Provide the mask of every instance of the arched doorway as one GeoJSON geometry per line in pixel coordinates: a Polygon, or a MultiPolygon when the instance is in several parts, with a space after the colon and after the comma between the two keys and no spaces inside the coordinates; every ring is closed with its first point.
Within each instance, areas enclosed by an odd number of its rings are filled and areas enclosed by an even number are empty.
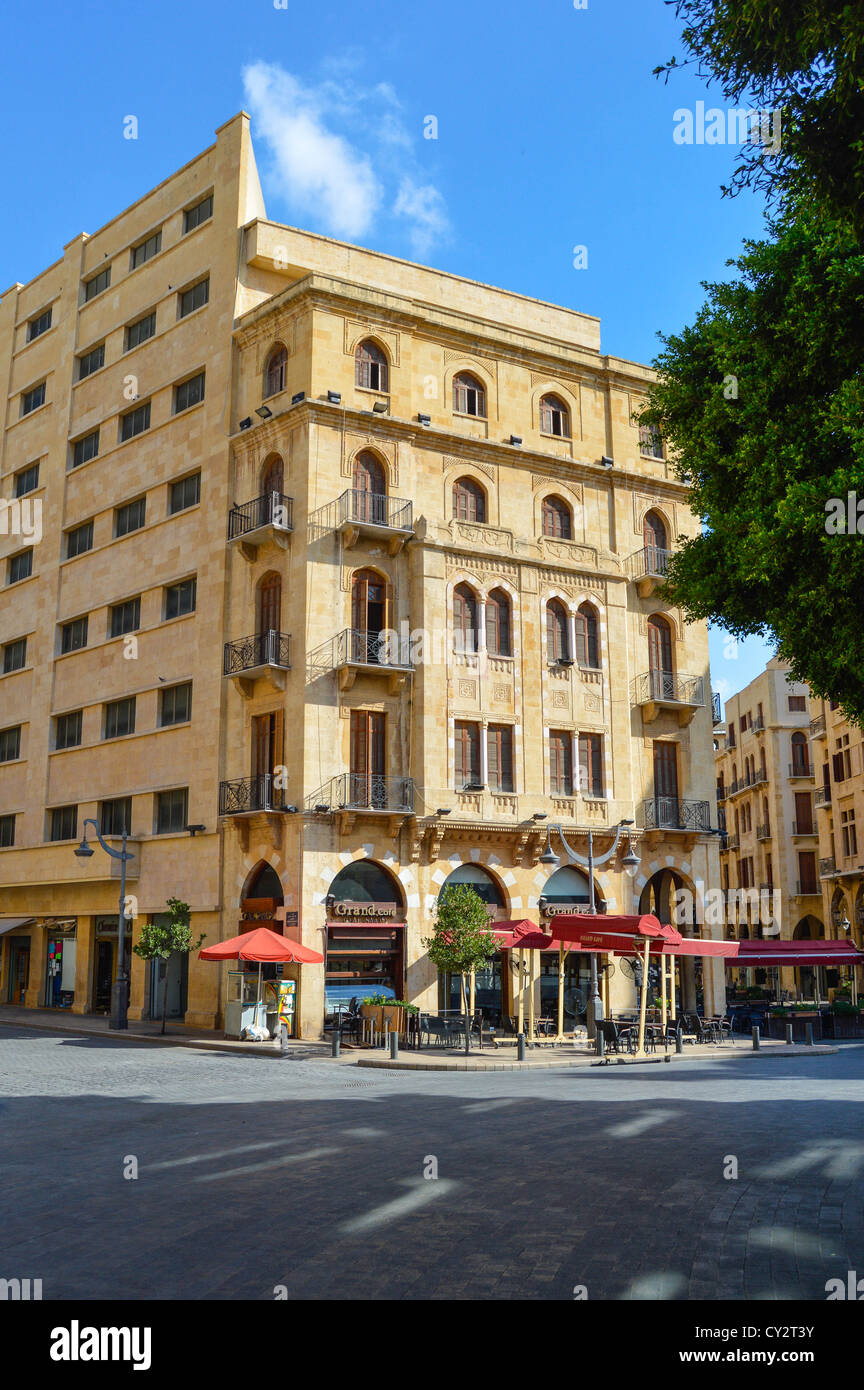
{"type": "MultiPolygon", "coordinates": [[[[486,905],[491,927],[495,920],[504,920],[507,915],[506,900],[502,889],[496,878],[482,866],[474,863],[461,865],[452,871],[441,888],[439,898],[450,886],[466,885],[472,888],[486,905]]],[[[500,952],[489,959],[485,969],[476,973],[474,993],[475,1009],[482,1010],[485,1019],[496,1026],[500,1023],[504,1000],[503,983],[509,952],[500,952]]],[[[461,1013],[461,979],[458,974],[442,973],[439,977],[439,1008],[461,1013]]]]}
{"type": "Polygon", "coordinates": [[[282,588],[281,577],[278,573],[271,571],[265,575],[259,584],[257,595],[257,634],[262,637],[270,631],[278,633],[281,629],[281,606],[282,588]]]}
{"type": "MultiPolygon", "coordinates": [[[[814,999],[827,998],[826,989],[826,969],[821,966],[801,966],[794,969],[797,996],[802,999],[814,999]]],[[[808,914],[798,921],[793,932],[793,939],[802,941],[824,939],[825,935],[824,925],[815,917],[808,914]]]]}
{"type": "Polygon", "coordinates": [[[389,870],[375,860],[362,859],[345,866],[331,881],[325,900],[327,937],[325,975],[325,1012],[330,1013],[354,997],[360,1000],[381,993],[400,999],[404,997],[404,955],[405,905],[401,887],[389,870]]]}
{"type": "MultiPolygon", "coordinates": [[[[557,914],[574,912],[588,912],[590,902],[589,878],[582,870],[566,864],[551,873],[543,888],[539,900],[540,927],[544,931],[557,914]]],[[[564,958],[564,1025],[566,1031],[586,1022],[588,1005],[591,995],[591,960],[587,953],[569,951],[564,958]]],[[[547,950],[540,953],[540,1015],[549,1018],[558,1018],[558,988],[559,950],[547,950]]],[[[595,882],[595,908],[598,913],[605,913],[606,905],[595,882]]]]}
{"type": "Polygon", "coordinates": [[[364,569],[355,572],[352,578],[351,597],[351,627],[355,635],[353,641],[358,654],[358,659],[367,663],[378,664],[382,645],[379,635],[389,628],[389,586],[384,578],[374,570],[364,569]]]}
{"type": "MultiPolygon", "coordinates": [[[[697,920],[695,895],[690,884],[677,871],[666,867],[652,874],[641,891],[638,912],[654,914],[662,924],[675,926],[684,936],[693,936],[697,920]],[[682,922],[680,910],[676,910],[675,893],[688,888],[691,894],[690,910],[682,922]]],[[[680,1007],[682,1012],[694,1012],[701,1006],[703,1001],[702,956],[673,958],[673,975],[680,990],[680,1007]]],[[[660,966],[651,965],[649,980],[659,988],[660,966]]]]}
{"type": "Polygon", "coordinates": [[[352,477],[354,493],[354,516],[356,520],[379,525],[387,525],[387,506],[385,473],[382,465],[376,456],[370,451],[366,450],[357,455],[354,461],[352,477]]]}
{"type": "Polygon", "coordinates": [[[268,497],[275,492],[281,496],[284,486],[284,467],[282,458],[278,455],[273,455],[266,461],[262,475],[262,481],[261,488],[262,494],[268,497]]]}

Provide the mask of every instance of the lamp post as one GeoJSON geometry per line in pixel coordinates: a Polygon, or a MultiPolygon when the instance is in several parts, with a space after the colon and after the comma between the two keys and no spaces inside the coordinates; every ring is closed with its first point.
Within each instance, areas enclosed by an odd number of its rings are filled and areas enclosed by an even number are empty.
{"type": "MultiPolygon", "coordinates": [[[[547,847],[538,862],[552,866],[560,864],[560,858],[551,847],[551,832],[556,831],[570,861],[587,869],[589,886],[589,914],[594,915],[596,910],[594,876],[595,865],[602,865],[612,858],[617,850],[622,832],[626,827],[628,835],[628,851],[622,862],[622,866],[630,878],[635,877],[641,861],[633,849],[630,827],[634,824],[634,820],[621,820],[615,829],[615,836],[612,846],[604,854],[594,857],[593,829],[587,828],[588,856],[584,858],[571,848],[566,840],[562,826],[556,823],[547,827],[547,847]]],[[[595,1022],[603,1019],[603,1006],[599,990],[596,952],[590,952],[590,980],[591,996],[587,1010],[587,1028],[589,1039],[595,1036],[595,1022]]]]}
{"type": "Polygon", "coordinates": [[[77,857],[90,858],[95,853],[87,841],[86,826],[93,826],[98,843],[110,857],[120,861],[120,891],[118,921],[118,961],[117,976],[112,986],[109,1025],[111,1030],[126,1030],[128,1026],[128,978],[125,965],[125,913],[126,863],[136,856],[126,850],[127,832],[124,819],[122,831],[122,849],[118,851],[110,847],[103,838],[96,820],[88,818],[84,822],[84,834],[80,844],[74,853],[77,857]]]}

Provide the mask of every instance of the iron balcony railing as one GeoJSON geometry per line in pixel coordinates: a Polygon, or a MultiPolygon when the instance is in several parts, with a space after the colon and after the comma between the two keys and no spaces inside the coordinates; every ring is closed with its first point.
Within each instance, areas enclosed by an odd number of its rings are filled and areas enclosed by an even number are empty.
{"type": "Polygon", "coordinates": [[[727,789],[723,783],[718,783],[716,789],[716,798],[718,802],[726,801],[727,796],[727,789]]]}
{"type": "Polygon", "coordinates": [[[331,809],[375,811],[409,814],[414,810],[414,780],[410,778],[351,772],[332,778],[329,789],[329,804],[331,809]]]}
{"type": "Polygon", "coordinates": [[[712,723],[716,726],[722,722],[721,698],[718,692],[711,691],[712,713],[712,723]]]}
{"type": "Polygon", "coordinates": [[[818,738],[825,736],[826,732],[826,721],[824,715],[819,715],[810,722],[809,728],[811,737],[818,738]]]}
{"type": "Polygon", "coordinates": [[[798,880],[796,883],[796,896],[821,896],[821,891],[818,883],[810,880],[798,880]]]}
{"type": "Polygon", "coordinates": [[[378,666],[390,669],[412,670],[413,664],[409,642],[400,639],[395,630],[383,632],[370,632],[353,629],[345,629],[334,638],[333,655],[333,667],[337,668],[347,665],[361,665],[378,666]]]}
{"type": "Polygon", "coordinates": [[[770,823],[765,823],[763,824],[757,825],[757,840],[766,841],[771,838],[770,823]]]}
{"type": "Polygon", "coordinates": [[[285,791],[275,785],[275,774],[267,773],[246,778],[219,782],[219,816],[225,816],[264,811],[281,811],[285,809],[285,791]]]}
{"type": "Polygon", "coordinates": [[[413,527],[413,503],[408,500],[358,489],[348,489],[338,497],[337,512],[339,524],[347,523],[372,525],[399,531],[411,531],[413,527]]]}
{"type": "Polygon", "coordinates": [[[818,807],[830,806],[832,799],[832,790],[830,785],[824,785],[815,790],[814,799],[815,805],[818,807]]]}
{"type": "Polygon", "coordinates": [[[671,829],[695,832],[711,831],[709,802],[705,801],[686,800],[670,797],[656,797],[642,801],[640,812],[640,826],[644,829],[671,829]]]}
{"type": "Polygon", "coordinates": [[[271,629],[264,632],[251,635],[225,644],[223,662],[223,674],[227,676],[240,674],[251,669],[270,666],[290,670],[290,635],[271,629]]]}
{"type": "Polygon", "coordinates": [[[820,878],[828,877],[836,873],[835,859],[833,857],[819,858],[819,874],[820,878]]]}
{"type": "Polygon", "coordinates": [[[804,778],[813,776],[813,771],[809,762],[797,761],[788,765],[788,774],[789,778],[804,778]]]}
{"type": "Polygon", "coordinates": [[[228,539],[232,540],[270,525],[282,530],[289,531],[293,530],[293,498],[274,491],[262,495],[241,505],[235,505],[229,510],[228,529],[228,539]]]}
{"type": "Polygon", "coordinates": [[[670,672],[653,670],[642,674],[636,677],[634,683],[634,702],[638,705],[650,703],[668,703],[696,706],[704,706],[704,677],[691,675],[681,675],[670,672]]]}
{"type": "Polygon", "coordinates": [[[645,577],[666,577],[668,570],[668,563],[673,551],[654,546],[643,546],[627,558],[626,565],[628,574],[631,579],[637,579],[645,577]]]}
{"type": "Polygon", "coordinates": [[[726,843],[721,847],[730,851],[737,850],[740,844],[739,835],[735,834],[730,834],[726,836],[726,843]]]}

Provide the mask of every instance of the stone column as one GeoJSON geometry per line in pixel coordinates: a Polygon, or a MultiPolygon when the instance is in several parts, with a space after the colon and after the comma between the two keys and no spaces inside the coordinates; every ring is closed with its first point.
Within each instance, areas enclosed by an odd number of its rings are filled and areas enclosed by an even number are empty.
{"type": "Polygon", "coordinates": [[[95,948],[95,916],[78,916],[76,935],[77,944],[76,955],[75,993],[71,1013],[84,1015],[91,1012],[93,1004],[93,991],[95,948]]]}

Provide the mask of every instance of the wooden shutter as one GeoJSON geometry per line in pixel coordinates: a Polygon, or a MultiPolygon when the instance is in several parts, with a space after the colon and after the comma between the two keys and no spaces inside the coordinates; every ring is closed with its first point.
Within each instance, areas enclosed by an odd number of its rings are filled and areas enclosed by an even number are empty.
{"type": "Polygon", "coordinates": [[[570,734],[565,731],[560,732],[552,731],[550,735],[550,795],[567,796],[572,794],[572,742],[570,734]]]}
{"type": "Polygon", "coordinates": [[[668,623],[663,618],[650,618],[648,624],[649,648],[649,667],[652,672],[672,673],[672,663],[671,634],[668,623]]]}
{"type": "Polygon", "coordinates": [[[795,820],[798,833],[811,833],[813,828],[811,796],[809,792],[795,792],[795,820]]]}
{"type": "Polygon", "coordinates": [[[678,800],[677,751],[677,745],[671,742],[655,741],[653,749],[654,755],[654,771],[655,797],[667,797],[678,800]]]}

